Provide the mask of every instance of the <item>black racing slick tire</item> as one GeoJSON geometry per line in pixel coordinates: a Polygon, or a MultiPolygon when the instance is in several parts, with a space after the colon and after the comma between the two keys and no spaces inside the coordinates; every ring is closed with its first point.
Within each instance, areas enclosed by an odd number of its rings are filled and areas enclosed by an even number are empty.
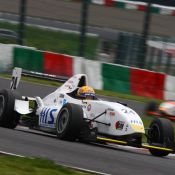
{"type": "Polygon", "coordinates": [[[81,106],[76,104],[68,103],[63,106],[58,115],[56,122],[56,133],[58,138],[61,139],[66,140],[73,141],[79,137],[81,129],[83,125],[83,110],[81,106]]]}
{"type": "MultiPolygon", "coordinates": [[[[174,146],[174,130],[171,121],[167,119],[163,118],[158,118],[154,120],[153,120],[151,124],[150,125],[150,131],[148,133],[148,143],[150,143],[152,145],[157,145],[169,148],[171,148],[173,144],[174,146]]],[[[150,153],[155,156],[162,157],[162,156],[166,156],[171,152],[164,150],[154,149],[150,148],[152,149],[149,149],[150,153]]]]}
{"type": "Polygon", "coordinates": [[[17,97],[17,95],[15,95],[12,91],[4,89],[2,90],[0,90],[0,126],[2,127],[14,129],[17,125],[19,121],[20,117],[19,114],[14,111],[14,110],[15,99],[20,97],[17,97]]]}

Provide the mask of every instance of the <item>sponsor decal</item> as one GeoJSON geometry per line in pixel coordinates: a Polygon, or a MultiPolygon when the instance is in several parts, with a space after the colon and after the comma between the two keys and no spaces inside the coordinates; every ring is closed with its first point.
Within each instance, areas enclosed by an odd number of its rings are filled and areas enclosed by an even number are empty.
{"type": "Polygon", "coordinates": [[[142,125],[144,124],[140,121],[136,120],[131,120],[131,124],[137,124],[142,125]]]}
{"type": "Polygon", "coordinates": [[[135,115],[135,112],[131,110],[130,109],[129,113],[135,115]]]}
{"type": "Polygon", "coordinates": [[[135,120],[131,120],[131,126],[135,131],[140,132],[144,132],[144,127],[142,121],[135,120]]]}
{"type": "Polygon", "coordinates": [[[65,87],[69,90],[71,90],[75,88],[74,81],[70,80],[65,84],[65,87]]]}
{"type": "Polygon", "coordinates": [[[69,102],[65,99],[63,99],[62,104],[64,105],[69,102]]]}
{"type": "Polygon", "coordinates": [[[124,126],[125,122],[121,121],[117,121],[115,125],[116,130],[122,130],[124,126]]]}
{"type": "Polygon", "coordinates": [[[82,104],[81,107],[85,109],[86,109],[86,105],[82,104]]]}
{"type": "Polygon", "coordinates": [[[91,112],[90,117],[95,118],[95,114],[93,112],[92,114],[91,112]]]}
{"type": "Polygon", "coordinates": [[[109,111],[114,111],[114,109],[110,108],[106,109],[109,111]]]}
{"type": "Polygon", "coordinates": [[[91,105],[90,103],[87,107],[87,111],[90,111],[91,109],[91,105]]]}
{"type": "Polygon", "coordinates": [[[128,130],[128,123],[125,128],[125,132],[129,131],[128,130]]]}
{"type": "Polygon", "coordinates": [[[127,113],[133,115],[135,115],[135,112],[131,110],[125,109],[121,109],[123,112],[127,114],[127,113]]]}
{"type": "Polygon", "coordinates": [[[75,83],[71,80],[69,80],[68,83],[72,84],[75,83]]]}
{"type": "Polygon", "coordinates": [[[110,111],[109,114],[111,116],[115,116],[115,112],[114,111],[110,111]]]}
{"type": "Polygon", "coordinates": [[[67,85],[69,84],[65,85],[66,88],[70,90],[74,89],[73,88],[73,86],[71,85],[67,85]]]}
{"type": "Polygon", "coordinates": [[[129,112],[125,109],[123,109],[121,110],[125,113],[127,113],[129,112]]]}
{"type": "Polygon", "coordinates": [[[64,98],[64,94],[60,94],[59,96],[60,98],[64,98]]]}
{"type": "Polygon", "coordinates": [[[144,128],[143,125],[135,124],[131,124],[131,127],[137,132],[144,132],[144,128]]]}
{"type": "Polygon", "coordinates": [[[40,118],[40,124],[54,125],[54,113],[57,112],[57,109],[47,108],[43,108],[39,116],[40,118]]]}
{"type": "Polygon", "coordinates": [[[115,114],[114,109],[110,108],[107,108],[107,111],[110,111],[108,112],[109,116],[115,116],[115,114]]]}

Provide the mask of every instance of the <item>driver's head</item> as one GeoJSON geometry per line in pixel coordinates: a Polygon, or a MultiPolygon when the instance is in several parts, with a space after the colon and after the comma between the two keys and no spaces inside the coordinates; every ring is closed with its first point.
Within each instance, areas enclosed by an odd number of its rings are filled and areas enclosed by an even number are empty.
{"type": "Polygon", "coordinates": [[[88,86],[83,86],[79,88],[77,92],[77,95],[82,98],[87,99],[93,100],[95,96],[95,92],[93,88],[88,86]]]}

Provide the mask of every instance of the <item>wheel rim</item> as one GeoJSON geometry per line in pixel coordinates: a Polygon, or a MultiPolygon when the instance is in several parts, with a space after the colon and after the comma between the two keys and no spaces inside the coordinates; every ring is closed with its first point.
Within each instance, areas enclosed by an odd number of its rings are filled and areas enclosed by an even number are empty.
{"type": "Polygon", "coordinates": [[[4,111],[5,101],[4,96],[0,95],[0,118],[2,116],[4,111]]]}
{"type": "Polygon", "coordinates": [[[66,109],[64,110],[63,110],[58,118],[57,123],[57,132],[60,133],[64,132],[65,129],[68,123],[69,115],[68,111],[66,109]]]}
{"type": "Polygon", "coordinates": [[[152,125],[151,130],[152,128],[151,135],[151,142],[158,143],[160,142],[160,130],[158,125],[157,124],[153,124],[155,125],[152,125]]]}

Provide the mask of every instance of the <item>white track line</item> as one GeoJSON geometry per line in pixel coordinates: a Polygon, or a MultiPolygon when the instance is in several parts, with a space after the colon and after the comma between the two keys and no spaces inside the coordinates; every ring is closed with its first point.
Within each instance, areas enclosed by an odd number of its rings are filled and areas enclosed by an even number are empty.
{"type": "Polygon", "coordinates": [[[16,154],[7,152],[1,151],[0,150],[0,154],[11,155],[11,156],[22,157],[26,157],[18,154],[16,154]]]}
{"type": "Polygon", "coordinates": [[[87,169],[77,167],[64,165],[65,164],[57,164],[62,166],[65,167],[76,170],[84,172],[93,173],[91,174],[105,175],[112,175],[110,174],[100,172],[87,169]]]}

